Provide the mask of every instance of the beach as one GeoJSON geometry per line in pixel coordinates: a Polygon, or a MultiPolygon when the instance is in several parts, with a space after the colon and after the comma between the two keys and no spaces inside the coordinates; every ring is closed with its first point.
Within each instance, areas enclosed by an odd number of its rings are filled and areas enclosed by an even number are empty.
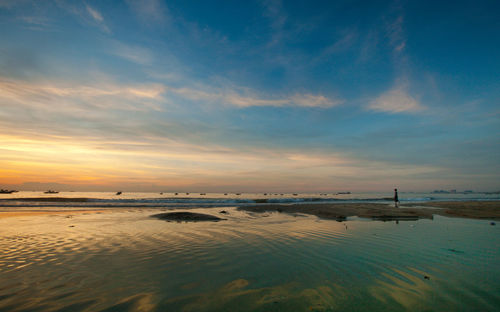
{"type": "Polygon", "coordinates": [[[34,211],[18,211],[20,210],[12,211],[0,211],[0,218],[19,217],[41,216],[44,215],[60,216],[64,216],[68,217],[77,214],[100,214],[106,211],[100,210],[90,210],[56,210],[34,211]]]}
{"type": "MultiPolygon", "coordinates": [[[[376,220],[395,220],[432,219],[434,215],[478,219],[485,219],[500,220],[500,201],[493,200],[483,201],[437,201],[405,203],[395,209],[394,204],[365,202],[359,203],[300,203],[245,205],[239,205],[238,209],[245,211],[258,213],[274,211],[293,214],[299,213],[312,215],[326,219],[332,219],[341,221],[354,216],[376,220]]],[[[84,209],[68,209],[67,205],[63,206],[50,206],[38,209],[29,208],[25,210],[21,207],[14,209],[0,207],[0,218],[36,215],[69,215],[85,213],[109,213],[123,209],[134,208],[141,208],[141,206],[130,205],[125,207],[111,205],[107,204],[91,206],[84,209]]],[[[54,203],[89,203],[89,198],[37,198],[23,198],[21,202],[30,203],[54,203]]],[[[168,210],[185,210],[199,207],[194,205],[192,206],[169,207],[168,210]]],[[[145,208],[155,208],[155,205],[149,205],[145,208]]],[[[256,202],[263,201],[257,198],[256,202]]]]}
{"type": "MultiPolygon", "coordinates": [[[[27,201],[25,206],[1,207],[0,230],[0,274],[0,311],[224,311],[344,311],[364,307],[372,311],[440,311],[444,309],[494,311],[500,302],[498,291],[499,269],[498,226],[491,226],[492,219],[446,217],[439,215],[457,203],[426,206],[395,209],[387,203],[296,204],[251,206],[199,207],[195,205],[183,207],[148,205],[126,202],[127,207],[106,208],[110,203],[68,202],[57,201],[44,203],[27,201]],[[184,211],[181,215],[220,217],[217,222],[198,218],[198,222],[164,219],[162,214],[184,211]]],[[[480,203],[475,208],[490,216],[498,203],[480,203]]],[[[472,204],[463,203],[464,207],[456,210],[472,209],[472,204]]]]}
{"type": "Polygon", "coordinates": [[[435,199],[432,194],[402,194],[400,209],[383,194],[302,195],[222,194],[193,194],[180,196],[173,194],[127,193],[117,196],[113,193],[70,192],[48,195],[38,192],[19,192],[0,199],[0,272],[4,278],[0,282],[0,310],[79,311],[221,311],[344,311],[359,306],[370,307],[371,311],[429,310],[437,312],[446,308],[493,311],[500,302],[497,292],[500,275],[497,264],[500,259],[498,240],[499,201],[491,194],[478,201],[477,194],[435,199]]]}
{"type": "Polygon", "coordinates": [[[430,219],[435,215],[450,217],[457,217],[479,219],[500,219],[500,201],[467,201],[463,202],[451,201],[441,202],[409,203],[396,208],[392,205],[388,204],[366,203],[302,204],[294,204],[284,205],[280,204],[251,206],[243,206],[238,209],[247,211],[258,212],[266,212],[275,211],[287,213],[301,213],[313,215],[326,219],[344,220],[345,218],[355,216],[365,218],[383,220],[397,220],[425,218],[430,219]]]}

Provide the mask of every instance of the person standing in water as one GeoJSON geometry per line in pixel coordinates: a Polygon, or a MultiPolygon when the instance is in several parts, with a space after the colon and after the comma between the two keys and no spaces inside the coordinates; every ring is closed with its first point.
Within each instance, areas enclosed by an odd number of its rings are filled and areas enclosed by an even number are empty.
{"type": "Polygon", "coordinates": [[[399,202],[397,189],[394,189],[394,197],[395,207],[398,208],[399,208],[399,202]]]}

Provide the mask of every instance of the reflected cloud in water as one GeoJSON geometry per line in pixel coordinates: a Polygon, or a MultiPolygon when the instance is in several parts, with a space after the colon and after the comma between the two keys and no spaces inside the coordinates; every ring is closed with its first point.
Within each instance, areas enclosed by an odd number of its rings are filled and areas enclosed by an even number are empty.
{"type": "MultiPolygon", "coordinates": [[[[497,292],[499,249],[490,243],[496,241],[496,228],[483,225],[484,221],[441,218],[396,223],[370,221],[354,218],[345,222],[322,220],[312,216],[295,216],[282,213],[252,214],[225,207],[227,220],[219,222],[181,223],[160,221],[149,216],[159,212],[154,209],[119,209],[106,213],[57,214],[26,216],[0,219],[0,273],[0,310],[100,310],[161,311],[165,310],[206,311],[231,310],[266,311],[277,309],[294,311],[313,310],[345,310],[357,307],[374,311],[437,309],[450,307],[492,308],[500,302],[497,292]],[[460,254],[448,250],[462,250],[460,254]]],[[[218,215],[220,208],[189,210],[218,215]]]]}

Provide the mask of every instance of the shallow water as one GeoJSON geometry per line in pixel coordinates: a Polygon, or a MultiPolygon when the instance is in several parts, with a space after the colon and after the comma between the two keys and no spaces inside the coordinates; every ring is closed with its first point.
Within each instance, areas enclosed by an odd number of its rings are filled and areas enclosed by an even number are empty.
{"type": "MultiPolygon", "coordinates": [[[[0,219],[0,311],[271,311],[377,311],[426,310],[495,311],[500,305],[500,254],[499,227],[490,225],[489,221],[439,217],[432,220],[407,221],[398,223],[370,221],[354,218],[344,222],[321,220],[312,216],[274,213],[253,214],[226,207],[228,220],[214,223],[182,223],[161,221],[148,217],[160,211],[156,209],[134,209],[90,214],[27,216],[0,219]]],[[[189,210],[220,215],[218,208],[189,210]]]]}

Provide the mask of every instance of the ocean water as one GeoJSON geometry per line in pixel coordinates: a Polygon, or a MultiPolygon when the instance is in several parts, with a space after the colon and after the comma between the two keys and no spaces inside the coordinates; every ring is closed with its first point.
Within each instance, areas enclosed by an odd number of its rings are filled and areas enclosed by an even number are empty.
{"type": "MultiPolygon", "coordinates": [[[[172,207],[160,205],[156,207],[127,207],[74,214],[51,212],[43,215],[0,218],[0,311],[444,311],[497,311],[500,306],[500,226],[490,225],[490,221],[440,217],[429,220],[390,222],[371,221],[355,218],[340,222],[299,214],[266,213],[262,214],[248,213],[226,205],[223,209],[229,214],[220,214],[221,207],[194,208],[190,211],[214,214],[228,219],[220,222],[181,223],[158,220],[149,216],[172,207]]],[[[29,208],[11,205],[0,209],[48,209],[38,206],[29,208]]],[[[70,210],[79,207],[63,206],[70,210]]]]}
{"type": "MultiPolygon", "coordinates": [[[[114,208],[146,208],[150,207],[159,208],[200,207],[213,207],[253,205],[279,203],[285,204],[302,203],[347,203],[351,202],[392,203],[393,192],[384,193],[316,194],[311,193],[305,194],[295,193],[191,193],[143,193],[123,192],[120,196],[113,192],[62,192],[55,194],[46,194],[42,192],[26,192],[7,194],[0,194],[0,211],[9,211],[15,209],[31,210],[42,209],[59,209],[63,207],[70,209],[95,208],[101,209],[114,208]]],[[[459,194],[411,193],[399,192],[399,198],[402,204],[407,203],[437,201],[491,200],[500,200],[500,194],[489,194],[481,193],[459,194]]]]}

